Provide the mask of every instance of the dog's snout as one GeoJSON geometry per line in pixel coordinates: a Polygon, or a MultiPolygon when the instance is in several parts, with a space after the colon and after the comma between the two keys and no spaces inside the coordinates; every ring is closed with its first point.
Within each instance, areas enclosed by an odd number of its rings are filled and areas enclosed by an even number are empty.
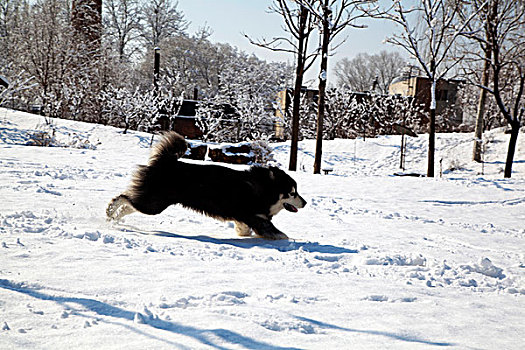
{"type": "Polygon", "coordinates": [[[306,206],[307,202],[303,197],[299,196],[300,199],[303,207],[306,206]]]}

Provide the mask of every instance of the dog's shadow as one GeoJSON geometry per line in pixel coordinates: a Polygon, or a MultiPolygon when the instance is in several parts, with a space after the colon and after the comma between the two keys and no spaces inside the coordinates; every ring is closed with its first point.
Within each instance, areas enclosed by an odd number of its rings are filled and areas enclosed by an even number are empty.
{"type": "Polygon", "coordinates": [[[149,235],[197,241],[205,243],[220,245],[228,245],[240,248],[249,249],[256,247],[267,249],[273,249],[282,252],[301,250],[313,253],[332,254],[354,254],[359,252],[359,250],[331,245],[324,245],[317,242],[306,242],[296,241],[292,239],[288,240],[278,240],[274,241],[256,237],[246,238],[239,238],[223,239],[202,235],[195,236],[178,234],[164,231],[143,231],[127,225],[122,225],[126,231],[145,235],[149,235]]]}

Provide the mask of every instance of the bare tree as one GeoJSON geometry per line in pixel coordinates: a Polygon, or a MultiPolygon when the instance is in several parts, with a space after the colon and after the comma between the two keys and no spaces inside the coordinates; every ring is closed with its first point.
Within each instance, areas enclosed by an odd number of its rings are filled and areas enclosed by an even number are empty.
{"type": "MultiPolygon", "coordinates": [[[[102,0],[73,0],[71,3],[71,22],[73,29],[74,38],[76,46],[75,49],[78,53],[86,56],[85,59],[88,59],[99,54],[101,45],[102,31],[102,0]]],[[[68,2],[64,1],[67,7],[68,2]]]]}
{"type": "Polygon", "coordinates": [[[14,40],[13,36],[18,25],[19,15],[21,4],[21,0],[0,0],[0,65],[6,65],[12,59],[14,40]]]}
{"type": "Polygon", "coordinates": [[[214,96],[217,92],[219,88],[219,77],[222,71],[230,64],[232,59],[238,55],[238,50],[228,44],[212,43],[207,39],[208,34],[202,32],[192,36],[181,35],[166,39],[163,43],[163,60],[168,63],[162,68],[162,74],[173,77],[177,76],[180,79],[178,87],[186,92],[186,96],[192,96],[196,87],[201,98],[210,97],[214,96]]]}
{"type": "MultiPolygon", "coordinates": [[[[429,126],[429,142],[427,176],[434,177],[435,142],[436,122],[436,85],[438,81],[446,76],[462,59],[450,60],[450,55],[456,40],[474,17],[475,12],[458,24],[460,16],[461,2],[454,0],[424,0],[414,6],[402,5],[401,1],[397,1],[383,14],[373,11],[369,12],[373,17],[393,21],[402,28],[402,32],[391,37],[386,41],[404,49],[419,65],[430,82],[431,95],[429,126]]],[[[485,1],[478,11],[485,6],[485,1]]]]}
{"type": "Polygon", "coordinates": [[[390,85],[395,78],[398,77],[402,69],[406,67],[406,59],[399,52],[390,52],[383,50],[371,56],[371,64],[372,68],[375,73],[377,87],[376,88],[380,93],[387,94],[390,85]]]}
{"type": "Polygon", "coordinates": [[[107,35],[116,48],[120,62],[128,61],[134,50],[130,50],[129,46],[140,36],[142,27],[141,22],[142,16],[140,12],[140,5],[138,0],[106,0],[104,3],[105,15],[104,22],[107,35]]]}
{"type": "Polygon", "coordinates": [[[142,36],[147,47],[152,48],[159,46],[160,42],[166,38],[181,34],[185,32],[189,24],[189,23],[184,17],[182,11],[177,10],[178,2],[173,2],[170,0],[151,0],[144,6],[143,6],[141,11],[145,22],[143,28],[142,36]]]}
{"type": "Polygon", "coordinates": [[[314,16],[319,25],[321,33],[321,57],[319,81],[319,92],[317,122],[316,141],[316,147],[314,163],[314,173],[319,174],[321,170],[322,147],[323,131],[323,120],[325,112],[325,97],[328,76],[327,69],[328,57],[335,48],[330,48],[330,45],[338,34],[344,29],[348,27],[363,28],[364,26],[356,24],[356,21],[366,15],[360,7],[370,3],[372,1],[364,0],[317,0],[313,4],[304,1],[298,0],[303,6],[307,7],[309,12],[314,16]]]}
{"type": "MultiPolygon", "coordinates": [[[[270,8],[270,12],[279,14],[283,19],[285,23],[284,30],[292,36],[293,38],[279,37],[268,40],[264,39],[257,41],[248,38],[252,44],[275,51],[289,52],[295,55],[296,59],[296,70],[293,94],[292,117],[292,128],[289,170],[294,171],[297,169],[297,158],[299,134],[300,123],[301,91],[305,72],[311,67],[315,60],[318,53],[317,49],[309,50],[309,44],[310,36],[315,28],[315,19],[309,9],[316,0],[305,0],[301,1],[289,0],[275,0],[270,8]]],[[[286,116],[286,111],[282,114],[286,116]]]]}
{"type": "Polygon", "coordinates": [[[344,58],[337,62],[334,68],[334,72],[337,79],[337,87],[345,87],[357,92],[361,92],[374,90],[383,94],[387,94],[390,83],[399,75],[401,71],[406,65],[405,59],[397,52],[389,52],[384,50],[377,54],[370,55],[366,53],[360,53],[352,59],[344,58]]]}
{"type": "MultiPolygon", "coordinates": [[[[487,90],[483,89],[480,89],[479,98],[478,97],[476,116],[475,137],[473,149],[473,161],[481,162],[482,143],[482,139],[484,127],[484,117],[486,104],[487,90]]],[[[489,75],[490,63],[492,52],[487,48],[483,48],[485,55],[485,60],[483,66],[482,75],[480,83],[484,86],[489,86],[489,75]]]]}
{"type": "Polygon", "coordinates": [[[54,0],[46,1],[40,0],[29,6],[23,6],[19,13],[19,24],[10,38],[17,44],[12,46],[13,52],[19,59],[12,61],[15,66],[28,73],[38,85],[37,95],[32,98],[38,98],[44,106],[50,97],[62,94],[61,83],[66,77],[72,54],[72,41],[70,19],[67,4],[61,0],[54,0]]]}
{"type": "MultiPolygon", "coordinates": [[[[489,86],[490,70],[490,64],[492,53],[489,46],[488,33],[487,27],[489,23],[494,21],[494,16],[498,15],[492,12],[490,6],[483,6],[480,11],[477,11],[485,0],[473,0],[471,4],[467,4],[461,8],[460,16],[463,20],[469,17],[473,11],[477,13],[471,21],[467,25],[467,29],[462,35],[468,40],[460,46],[460,53],[468,58],[462,69],[468,71],[466,75],[467,79],[473,84],[477,86],[489,86]],[[468,68],[471,61],[474,61],[475,69],[468,68]],[[479,62],[482,62],[481,76],[478,74],[479,70],[479,62]],[[478,81],[472,82],[472,77],[478,81]]],[[[486,112],[487,96],[487,90],[479,87],[479,93],[477,101],[475,132],[475,136],[473,148],[473,160],[478,162],[482,161],[481,155],[482,151],[482,142],[483,130],[485,129],[484,116],[486,112]]]]}
{"type": "MultiPolygon", "coordinates": [[[[476,138],[474,146],[474,160],[481,160],[480,156],[483,115],[485,107],[486,93],[493,96],[499,111],[511,128],[511,134],[504,173],[504,177],[511,178],[513,160],[519,131],[525,111],[525,12],[525,3],[521,1],[497,0],[487,0],[488,4],[483,11],[476,11],[477,0],[464,8],[465,15],[474,12],[476,16],[475,21],[482,24],[480,31],[468,31],[465,36],[472,43],[479,45],[479,49],[470,51],[474,61],[483,66],[482,80],[470,81],[481,89],[478,104],[476,131],[476,138]]],[[[472,76],[472,72],[467,72],[469,77],[472,76]]]]}
{"type": "Polygon", "coordinates": [[[500,110],[511,127],[511,131],[504,175],[507,179],[511,177],[513,160],[521,122],[525,113],[525,6],[523,2],[508,0],[489,0],[488,26],[485,26],[486,36],[491,53],[490,65],[493,75],[493,88],[483,87],[493,95],[500,110]],[[498,15],[490,15],[492,13],[498,15]]]}
{"type": "Polygon", "coordinates": [[[337,62],[334,68],[334,73],[337,79],[336,83],[339,88],[347,88],[356,92],[360,92],[369,91],[375,78],[375,75],[370,66],[370,55],[366,53],[360,53],[351,59],[345,57],[337,62]]]}

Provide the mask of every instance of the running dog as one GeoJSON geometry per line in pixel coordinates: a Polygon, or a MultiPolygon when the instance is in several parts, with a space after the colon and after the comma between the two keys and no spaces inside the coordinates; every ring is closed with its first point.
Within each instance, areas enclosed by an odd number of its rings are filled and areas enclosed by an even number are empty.
{"type": "Polygon", "coordinates": [[[297,183],[283,171],[276,167],[252,166],[249,170],[241,171],[218,165],[203,165],[185,162],[180,160],[187,150],[187,143],[182,136],[174,132],[168,132],[152,151],[148,164],[140,166],[134,175],[129,188],[110,202],[106,211],[108,219],[118,220],[136,211],[150,215],[159,214],[170,205],[178,204],[219,220],[234,221],[236,233],[240,236],[250,236],[252,229],[258,236],[271,240],[288,239],[287,235],[276,228],[271,221],[274,216],[283,209],[295,213],[307,203],[297,192],[297,183]]]}

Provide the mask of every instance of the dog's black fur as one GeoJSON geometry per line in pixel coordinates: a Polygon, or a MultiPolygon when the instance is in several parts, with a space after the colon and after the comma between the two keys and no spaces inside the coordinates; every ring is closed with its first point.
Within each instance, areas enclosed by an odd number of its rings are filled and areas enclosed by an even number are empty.
{"type": "Polygon", "coordinates": [[[118,215],[119,207],[129,205],[141,213],[153,215],[158,214],[172,204],[178,204],[217,219],[232,220],[249,231],[248,227],[254,230],[256,234],[268,239],[284,239],[288,237],[276,228],[271,222],[272,217],[283,208],[294,212],[305,205],[306,201],[297,194],[297,183],[283,171],[275,167],[263,167],[255,166],[243,172],[216,165],[203,165],[184,162],[179,160],[188,148],[184,138],[176,133],[172,132],[165,135],[153,152],[147,166],[140,166],[134,176],[130,188],[111,202],[107,210],[108,217],[117,219],[131,212],[118,215]]]}

